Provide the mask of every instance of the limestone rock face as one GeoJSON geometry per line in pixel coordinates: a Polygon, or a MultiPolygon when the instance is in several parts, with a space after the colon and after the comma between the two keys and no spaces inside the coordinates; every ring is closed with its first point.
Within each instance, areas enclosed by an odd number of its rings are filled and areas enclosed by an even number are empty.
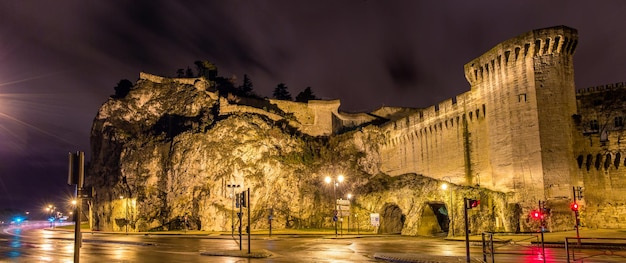
{"type": "Polygon", "coordinates": [[[95,187],[96,194],[93,200],[94,229],[108,231],[136,231],[194,229],[210,231],[229,231],[239,225],[235,195],[249,188],[251,229],[268,229],[271,215],[273,228],[332,228],[336,199],[350,199],[350,213],[339,212],[339,226],[344,229],[413,235],[438,235],[451,229],[462,231],[462,203],[465,196],[479,197],[489,202],[482,212],[470,214],[474,229],[511,229],[515,223],[509,223],[506,196],[486,190],[457,186],[453,192],[440,190],[441,181],[415,174],[409,174],[391,177],[381,172],[380,142],[385,140],[385,134],[378,126],[369,125],[341,134],[313,137],[302,133],[290,125],[290,120],[277,116],[258,113],[247,108],[220,105],[221,99],[207,88],[163,78],[157,81],[146,79],[139,80],[125,98],[111,98],[101,107],[94,121],[91,138],[92,151],[85,184],[95,187]],[[324,182],[326,177],[336,180],[340,174],[346,179],[336,184],[324,182]],[[381,225],[372,224],[372,214],[379,214],[381,225]]]}

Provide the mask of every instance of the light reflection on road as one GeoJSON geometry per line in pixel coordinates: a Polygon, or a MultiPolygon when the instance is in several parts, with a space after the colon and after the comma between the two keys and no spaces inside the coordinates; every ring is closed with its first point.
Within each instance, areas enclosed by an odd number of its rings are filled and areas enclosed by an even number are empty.
{"type": "MultiPolygon", "coordinates": [[[[201,256],[200,251],[239,251],[239,245],[229,236],[178,236],[90,234],[84,234],[81,252],[81,262],[221,262],[230,263],[253,262],[383,262],[374,258],[375,253],[395,253],[405,255],[430,255],[464,257],[465,253],[464,242],[452,242],[437,238],[423,238],[392,236],[376,236],[357,238],[338,239],[319,237],[303,237],[299,238],[275,237],[269,238],[257,236],[252,240],[251,246],[252,250],[270,250],[273,256],[263,259],[255,259],[221,256],[201,256]]],[[[72,232],[43,230],[36,226],[26,226],[6,228],[0,234],[0,262],[73,262],[74,241],[72,232]]],[[[496,262],[543,262],[543,257],[535,247],[501,247],[502,254],[496,255],[496,262]]],[[[546,262],[564,262],[564,249],[546,248],[546,262]]],[[[474,245],[470,247],[472,257],[482,259],[482,250],[480,246],[474,245]]],[[[244,239],[243,251],[247,251],[247,244],[244,239]]]]}

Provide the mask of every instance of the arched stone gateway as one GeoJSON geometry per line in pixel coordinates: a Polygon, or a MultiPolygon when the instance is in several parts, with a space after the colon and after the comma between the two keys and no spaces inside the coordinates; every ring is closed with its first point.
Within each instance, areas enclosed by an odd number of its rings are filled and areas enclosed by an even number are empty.
{"type": "Polygon", "coordinates": [[[381,217],[381,221],[379,230],[379,234],[400,234],[403,228],[405,220],[405,216],[400,208],[395,204],[385,204],[382,210],[381,217]]]}
{"type": "Polygon", "coordinates": [[[447,207],[442,203],[433,202],[431,203],[429,202],[424,205],[421,216],[420,224],[418,230],[418,235],[427,236],[431,236],[444,235],[448,232],[449,228],[449,219],[447,207]]]}

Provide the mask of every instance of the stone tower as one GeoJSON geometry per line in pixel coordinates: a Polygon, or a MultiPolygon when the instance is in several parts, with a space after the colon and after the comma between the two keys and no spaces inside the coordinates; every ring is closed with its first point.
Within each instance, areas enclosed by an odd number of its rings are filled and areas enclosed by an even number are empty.
{"type": "Polygon", "coordinates": [[[471,89],[477,104],[487,105],[485,112],[487,138],[481,138],[478,143],[483,144],[479,149],[487,149],[482,154],[487,155],[487,163],[475,168],[487,174],[491,174],[492,187],[498,190],[516,192],[519,201],[525,207],[535,207],[539,200],[567,199],[570,195],[572,185],[576,183],[575,179],[576,169],[573,153],[573,122],[572,117],[576,112],[576,99],[574,81],[573,55],[577,44],[577,30],[563,26],[557,26],[528,32],[499,44],[481,56],[467,63],[464,68],[466,78],[471,85],[471,89]]]}

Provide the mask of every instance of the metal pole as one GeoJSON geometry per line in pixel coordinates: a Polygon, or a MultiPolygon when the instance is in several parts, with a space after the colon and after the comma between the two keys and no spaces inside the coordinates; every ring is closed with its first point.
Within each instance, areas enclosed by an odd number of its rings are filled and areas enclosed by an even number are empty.
{"type": "MultiPolygon", "coordinates": [[[[234,237],[234,216],[235,200],[235,196],[234,187],[230,187],[232,189],[232,193],[231,197],[232,201],[231,211],[232,209],[231,216],[231,237],[234,237]]],[[[228,185],[231,186],[233,185],[228,185]]]]}
{"type": "MultiPolygon", "coordinates": [[[[575,212],[574,210],[575,216],[575,223],[577,242],[580,247],[581,243],[579,233],[579,214],[577,210],[575,212]]],[[[576,204],[576,192],[575,187],[572,187],[573,192],[573,196],[574,204],[576,204]]]]}
{"type": "Polygon", "coordinates": [[[337,208],[336,190],[337,183],[336,180],[333,180],[333,185],[334,203],[334,213],[333,220],[334,218],[335,231],[336,237],[338,236],[337,221],[338,221],[337,208]]]}
{"type": "Polygon", "coordinates": [[[467,198],[464,198],[464,211],[465,231],[465,235],[466,255],[466,259],[468,263],[470,262],[470,258],[469,241],[469,224],[467,208],[467,198]]]}
{"type": "Polygon", "coordinates": [[[490,248],[492,263],[495,263],[495,255],[494,246],[493,237],[493,233],[491,233],[490,238],[490,248]]]}
{"type": "Polygon", "coordinates": [[[240,206],[239,204],[240,212],[238,213],[239,221],[239,247],[241,251],[242,249],[242,224],[243,208],[242,201],[244,200],[240,200],[240,206]]]}
{"type": "Polygon", "coordinates": [[[544,240],[544,234],[545,233],[541,232],[541,238],[542,250],[543,262],[545,263],[546,261],[545,247],[544,240]]]}
{"type": "Polygon", "coordinates": [[[565,241],[565,247],[567,258],[566,257],[566,262],[570,263],[568,262],[570,262],[569,249],[568,243],[568,239],[566,236],[565,241]]]}
{"type": "Polygon", "coordinates": [[[485,241],[485,234],[484,231],[481,235],[482,237],[482,241],[483,257],[483,261],[486,262],[487,262],[487,257],[486,259],[487,251],[485,241]]]}
{"type": "Polygon", "coordinates": [[[248,222],[247,226],[248,238],[248,254],[252,253],[251,252],[251,235],[250,212],[251,208],[250,199],[250,188],[247,188],[247,211],[248,215],[247,218],[248,222]]]}
{"type": "Polygon", "coordinates": [[[76,190],[76,206],[74,210],[75,214],[75,231],[74,258],[74,263],[79,263],[80,255],[80,249],[82,241],[81,239],[80,224],[81,220],[80,219],[81,211],[80,207],[82,203],[82,199],[80,198],[78,193],[80,190],[77,185],[76,190]]]}

